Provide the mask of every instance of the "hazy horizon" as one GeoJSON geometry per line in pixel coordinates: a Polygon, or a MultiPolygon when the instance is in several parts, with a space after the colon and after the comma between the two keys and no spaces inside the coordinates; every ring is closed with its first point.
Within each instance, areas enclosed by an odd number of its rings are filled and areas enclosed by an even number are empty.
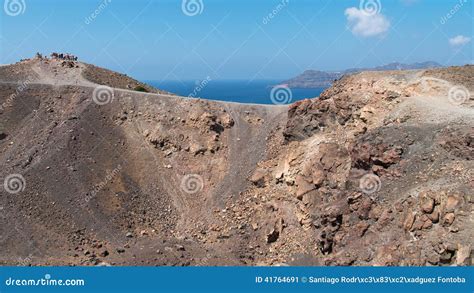
{"type": "Polygon", "coordinates": [[[191,0],[178,1],[160,0],[137,0],[132,3],[123,0],[81,1],[69,1],[66,6],[56,0],[38,1],[26,0],[19,11],[8,11],[5,5],[0,28],[0,63],[12,63],[40,52],[46,54],[56,51],[74,53],[82,61],[120,72],[141,80],[202,80],[208,76],[214,80],[284,80],[295,76],[306,70],[339,71],[350,68],[379,66],[393,62],[410,63],[433,61],[447,66],[473,64],[472,0],[429,1],[425,0],[354,0],[346,1],[324,0],[318,2],[306,0],[295,1],[287,0],[241,1],[191,0]]]}

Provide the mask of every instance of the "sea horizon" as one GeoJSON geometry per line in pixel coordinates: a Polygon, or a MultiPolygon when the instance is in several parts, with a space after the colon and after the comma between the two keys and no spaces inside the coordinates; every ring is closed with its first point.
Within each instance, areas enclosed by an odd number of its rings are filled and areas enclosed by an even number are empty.
{"type": "Polygon", "coordinates": [[[262,104],[288,104],[305,99],[316,98],[328,87],[310,88],[285,88],[281,86],[283,80],[279,79],[260,79],[256,80],[234,79],[221,79],[217,80],[207,79],[202,80],[168,80],[164,81],[152,80],[145,80],[144,82],[154,87],[177,95],[204,99],[243,103],[262,104]]]}

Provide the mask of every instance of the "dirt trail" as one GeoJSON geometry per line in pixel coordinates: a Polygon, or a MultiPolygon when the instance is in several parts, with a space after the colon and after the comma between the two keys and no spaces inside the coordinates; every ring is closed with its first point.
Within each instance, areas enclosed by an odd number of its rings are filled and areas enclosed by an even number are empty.
{"type": "Polygon", "coordinates": [[[457,98],[449,92],[456,89],[457,85],[448,81],[430,77],[423,76],[423,71],[418,73],[406,74],[408,82],[406,86],[412,89],[411,95],[409,99],[405,99],[397,108],[395,112],[398,115],[410,115],[418,117],[427,123],[443,123],[453,121],[474,122],[474,101],[467,88],[457,89],[461,95],[462,99],[457,103],[453,100],[457,98]]]}

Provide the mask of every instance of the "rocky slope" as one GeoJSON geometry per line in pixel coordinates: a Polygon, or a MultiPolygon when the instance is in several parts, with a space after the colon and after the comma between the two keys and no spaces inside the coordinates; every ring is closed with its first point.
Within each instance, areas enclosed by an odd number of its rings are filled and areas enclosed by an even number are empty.
{"type": "Polygon", "coordinates": [[[470,66],[424,71],[366,72],[343,78],[316,99],[302,101],[289,106],[246,105],[177,97],[143,85],[129,78],[78,62],[66,63],[52,59],[33,59],[0,68],[0,160],[3,167],[0,176],[5,183],[0,194],[0,263],[6,265],[399,265],[473,265],[473,208],[474,102],[469,98],[474,86],[474,67],[470,66]],[[133,91],[138,85],[148,92],[133,91]]]}

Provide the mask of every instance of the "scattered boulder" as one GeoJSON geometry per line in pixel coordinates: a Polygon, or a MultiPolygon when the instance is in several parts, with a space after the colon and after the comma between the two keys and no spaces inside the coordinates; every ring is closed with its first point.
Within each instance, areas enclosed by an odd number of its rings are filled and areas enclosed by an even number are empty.
{"type": "Polygon", "coordinates": [[[232,117],[227,113],[223,115],[222,115],[219,122],[225,127],[223,128],[230,128],[234,125],[234,121],[232,117]]]}
{"type": "Polygon", "coordinates": [[[434,210],[432,213],[427,215],[427,216],[431,221],[433,223],[437,223],[439,222],[440,214],[438,210],[434,210]]]}
{"type": "Polygon", "coordinates": [[[394,100],[400,97],[401,95],[400,93],[395,91],[390,90],[386,92],[386,98],[389,102],[390,101],[394,100]]]}
{"type": "Polygon", "coordinates": [[[411,211],[410,210],[407,214],[403,223],[403,226],[406,231],[410,231],[412,228],[415,221],[415,213],[414,213],[411,211]]]}
{"type": "Polygon", "coordinates": [[[256,186],[261,188],[265,186],[265,179],[266,173],[264,170],[260,169],[256,169],[253,174],[250,178],[249,180],[256,186]]]}
{"type": "Polygon", "coordinates": [[[434,209],[435,203],[434,199],[431,198],[427,196],[423,196],[421,199],[421,201],[420,205],[423,212],[427,214],[431,214],[432,213],[434,209]]]}
{"type": "Polygon", "coordinates": [[[272,228],[267,234],[266,239],[267,243],[272,243],[277,241],[280,235],[279,231],[274,228],[272,228]]]}
{"type": "Polygon", "coordinates": [[[326,178],[326,174],[323,169],[318,167],[313,170],[311,175],[312,183],[317,186],[315,187],[319,187],[322,185],[326,178]]]}
{"type": "Polygon", "coordinates": [[[204,153],[208,150],[207,147],[204,146],[198,143],[192,143],[190,146],[190,151],[193,155],[206,154],[204,153]]]}
{"type": "Polygon", "coordinates": [[[381,171],[391,166],[400,162],[403,152],[402,146],[392,145],[388,143],[380,142],[380,138],[374,133],[369,133],[361,136],[356,142],[352,143],[349,149],[352,160],[352,166],[355,168],[365,170],[373,170],[373,166],[376,165],[383,168],[376,169],[376,174],[380,174],[381,171]]]}
{"type": "Polygon", "coordinates": [[[278,218],[274,223],[274,224],[269,226],[267,229],[266,238],[266,242],[269,244],[277,241],[279,238],[283,230],[284,226],[284,222],[282,218],[278,218]]]}
{"type": "Polygon", "coordinates": [[[443,218],[443,224],[447,226],[451,225],[454,221],[455,220],[455,216],[454,213],[447,213],[443,218]]]}
{"type": "Polygon", "coordinates": [[[368,106],[363,107],[360,111],[361,111],[360,115],[360,119],[364,122],[368,122],[371,117],[373,116],[376,111],[372,106],[366,105],[368,106]]]}
{"type": "Polygon", "coordinates": [[[462,265],[467,266],[472,265],[471,262],[471,256],[472,252],[471,247],[470,245],[458,244],[458,247],[456,255],[456,264],[460,266],[462,265]]]}
{"type": "Polygon", "coordinates": [[[296,197],[301,200],[305,194],[311,191],[316,189],[316,186],[308,180],[305,176],[299,175],[297,175],[296,178],[296,188],[297,186],[296,193],[296,197]]]}
{"type": "Polygon", "coordinates": [[[109,252],[107,250],[103,250],[103,251],[99,253],[99,256],[103,257],[107,257],[109,254],[109,252]]]}
{"type": "Polygon", "coordinates": [[[455,210],[458,206],[460,202],[459,198],[455,196],[449,196],[447,199],[445,207],[445,212],[454,212],[455,210]]]}

